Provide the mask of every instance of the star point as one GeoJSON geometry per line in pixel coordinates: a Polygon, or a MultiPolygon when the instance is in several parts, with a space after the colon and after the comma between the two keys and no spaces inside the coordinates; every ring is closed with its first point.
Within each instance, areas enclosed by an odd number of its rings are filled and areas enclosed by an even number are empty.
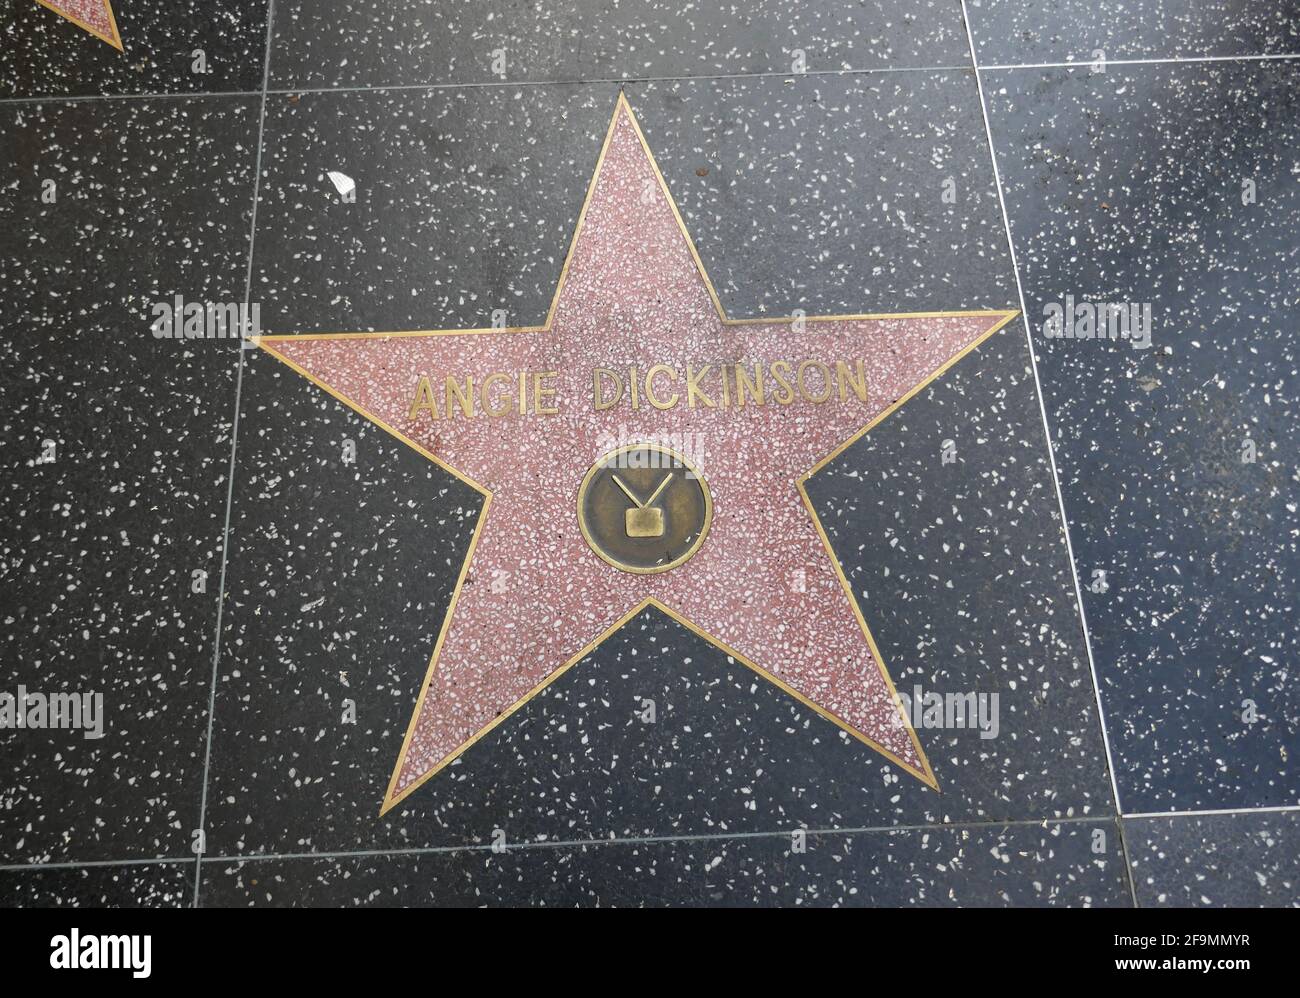
{"type": "Polygon", "coordinates": [[[36,0],[41,4],[122,52],[124,48],[110,0],[36,0]]]}

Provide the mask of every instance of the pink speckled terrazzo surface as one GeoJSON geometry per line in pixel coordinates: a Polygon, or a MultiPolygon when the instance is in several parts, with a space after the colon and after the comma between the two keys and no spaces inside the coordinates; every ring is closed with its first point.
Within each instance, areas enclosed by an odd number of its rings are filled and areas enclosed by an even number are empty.
{"type": "MultiPolygon", "coordinates": [[[[369,415],[388,424],[493,495],[391,794],[399,796],[458,753],[467,741],[646,599],[652,597],[698,628],[737,651],[918,772],[929,770],[912,741],[796,484],[815,464],[999,322],[1001,315],[877,319],[734,325],[724,325],[626,110],[621,106],[549,329],[542,331],[329,339],[295,338],[263,343],[369,415]],[[599,559],[577,529],[577,488],[593,462],[617,443],[664,439],[693,440],[691,454],[713,494],[714,518],[706,542],[686,564],[656,576],[624,573],[599,559]],[[594,411],[591,369],[755,361],[864,358],[869,398],[732,407],[616,408],[594,411]],[[438,419],[408,416],[417,378],[519,371],[560,371],[553,383],[560,414],[438,419]]],[[[412,668],[425,669],[428,649],[412,649],[412,668]]]]}
{"type": "Polygon", "coordinates": [[[96,32],[106,36],[112,36],[114,32],[112,20],[106,0],[47,0],[45,5],[65,16],[89,26],[96,32]]]}

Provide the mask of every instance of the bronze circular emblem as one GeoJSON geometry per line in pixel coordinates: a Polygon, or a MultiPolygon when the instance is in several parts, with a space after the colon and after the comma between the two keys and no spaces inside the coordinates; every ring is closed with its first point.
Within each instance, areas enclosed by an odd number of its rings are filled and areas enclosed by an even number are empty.
{"type": "Polygon", "coordinates": [[[578,521],[585,541],[600,558],[620,570],[642,574],[663,572],[677,567],[692,557],[706,538],[712,516],[712,501],[709,489],[696,468],[682,454],[655,444],[638,444],[617,449],[601,457],[586,474],[577,493],[578,521]]]}

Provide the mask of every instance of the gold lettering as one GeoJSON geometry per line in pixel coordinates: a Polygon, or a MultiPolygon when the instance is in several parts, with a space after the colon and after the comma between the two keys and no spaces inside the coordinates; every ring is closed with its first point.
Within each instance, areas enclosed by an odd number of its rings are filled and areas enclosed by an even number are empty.
{"type": "Polygon", "coordinates": [[[854,380],[847,363],[843,361],[836,361],[836,369],[840,401],[847,401],[847,394],[846,387],[852,387],[861,402],[867,402],[867,388],[862,358],[856,361],[857,367],[857,381],[854,380]]]}
{"type": "Polygon", "coordinates": [[[495,405],[491,394],[493,385],[499,383],[513,384],[512,376],[498,371],[487,376],[482,383],[480,390],[480,408],[492,417],[504,416],[511,410],[513,399],[510,393],[498,397],[505,405],[495,405]]]}
{"type": "Polygon", "coordinates": [[[549,371],[547,372],[537,372],[533,374],[533,402],[534,414],[540,415],[558,413],[558,408],[543,406],[543,399],[553,397],[556,393],[555,387],[543,388],[542,383],[543,379],[558,377],[559,371],[549,371]]]}
{"type": "Polygon", "coordinates": [[[811,360],[806,360],[799,364],[797,372],[797,383],[801,394],[805,400],[815,403],[825,402],[830,396],[833,389],[830,370],[823,362],[811,360]],[[807,369],[816,367],[822,375],[822,393],[818,396],[811,395],[805,381],[805,376],[807,369]]]}
{"type": "MultiPolygon", "coordinates": [[[[721,408],[776,403],[789,406],[797,397],[815,404],[827,402],[838,389],[838,400],[868,402],[869,394],[864,359],[825,361],[820,360],[687,364],[682,369],[659,362],[641,371],[634,365],[625,369],[592,367],[592,402],[595,412],[613,409],[628,399],[633,410],[640,410],[642,396],[657,410],[671,410],[684,401],[691,408],[721,408]],[[716,371],[722,394],[706,387],[716,371]],[[810,377],[816,371],[821,380],[810,377]]],[[[408,410],[408,419],[414,421],[424,412],[432,419],[451,418],[458,408],[465,417],[485,414],[496,419],[508,415],[515,407],[522,416],[528,413],[530,395],[533,415],[557,415],[558,371],[520,372],[493,372],[476,382],[475,376],[444,376],[441,397],[436,397],[430,376],[419,375],[408,410]]]]}
{"type": "Polygon", "coordinates": [[[427,376],[420,376],[410,408],[408,418],[413,421],[421,411],[428,411],[431,418],[436,419],[441,417],[427,376]]]}
{"type": "Polygon", "coordinates": [[[444,387],[444,397],[448,418],[452,417],[453,394],[465,417],[473,417],[473,376],[466,376],[464,390],[454,376],[449,375],[445,378],[444,387]]]}
{"type": "Polygon", "coordinates": [[[593,395],[595,411],[601,411],[613,407],[622,399],[624,392],[624,384],[619,374],[612,370],[603,368],[594,368],[593,373],[593,395]],[[617,388],[616,394],[607,401],[603,399],[602,379],[612,379],[617,388]]]}
{"type": "Polygon", "coordinates": [[[772,394],[780,405],[788,405],[792,403],[795,397],[794,388],[788,379],[792,371],[790,363],[784,360],[777,360],[770,365],[771,374],[781,388],[772,394]]]}
{"type": "Polygon", "coordinates": [[[675,384],[678,379],[678,372],[674,369],[662,364],[656,364],[647,370],[644,384],[645,396],[653,406],[661,410],[669,409],[675,406],[679,400],[679,395],[674,392],[668,400],[661,400],[655,395],[653,382],[656,375],[660,373],[665,373],[669,375],[669,380],[675,384]]]}
{"type": "Polygon", "coordinates": [[[754,380],[750,379],[747,370],[737,363],[734,368],[736,376],[736,398],[738,407],[744,407],[747,391],[758,405],[765,405],[764,377],[761,363],[754,363],[754,380]]]}
{"type": "Polygon", "coordinates": [[[699,387],[699,381],[707,375],[711,366],[707,364],[697,371],[688,362],[686,370],[686,384],[688,403],[689,408],[695,408],[697,395],[706,407],[716,407],[714,401],[701,391],[699,387]]]}

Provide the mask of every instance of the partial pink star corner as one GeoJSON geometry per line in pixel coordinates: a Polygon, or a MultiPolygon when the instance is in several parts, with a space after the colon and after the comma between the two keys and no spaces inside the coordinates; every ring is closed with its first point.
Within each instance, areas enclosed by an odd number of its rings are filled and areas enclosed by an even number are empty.
{"type": "Polygon", "coordinates": [[[36,0],[41,4],[119,50],[124,51],[122,42],[111,5],[110,0],[36,0]]]}

